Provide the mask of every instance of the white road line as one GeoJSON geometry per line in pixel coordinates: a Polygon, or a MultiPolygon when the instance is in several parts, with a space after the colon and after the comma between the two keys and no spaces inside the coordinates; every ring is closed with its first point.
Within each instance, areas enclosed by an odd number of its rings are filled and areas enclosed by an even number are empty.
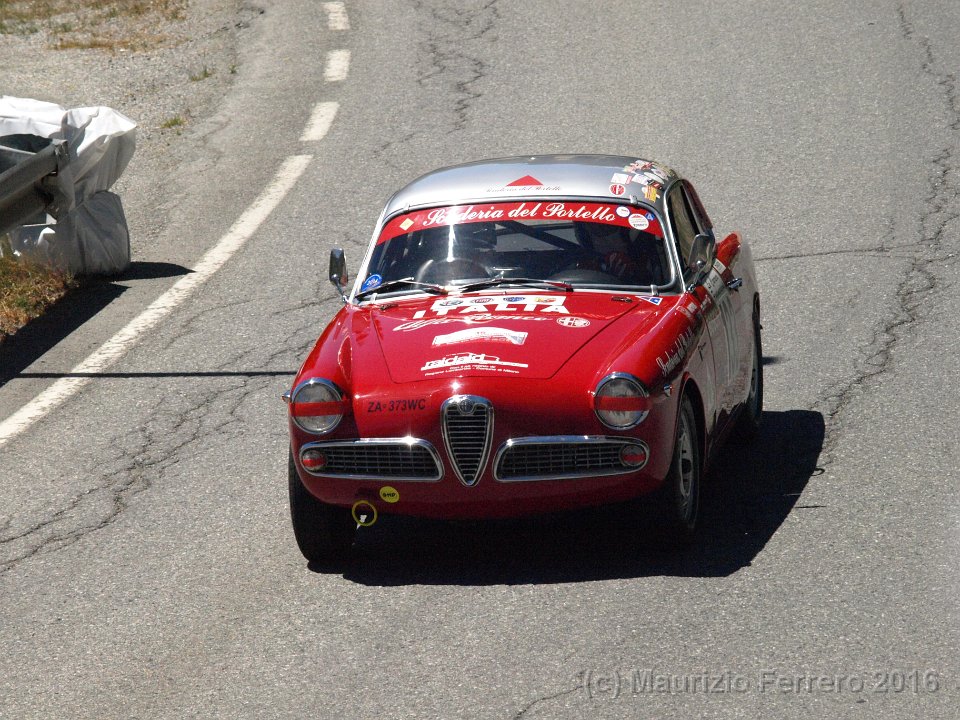
{"type": "Polygon", "coordinates": [[[324,2],[323,7],[328,16],[328,29],[336,31],[344,31],[350,29],[349,19],[343,2],[324,2]]]}
{"type": "Polygon", "coordinates": [[[324,74],[324,79],[329,82],[337,82],[345,80],[348,74],[350,59],[350,50],[335,50],[328,52],[324,74]]]}
{"type": "Polygon", "coordinates": [[[309,121],[300,138],[301,142],[319,141],[327,134],[338,110],[339,106],[338,102],[321,102],[316,105],[309,121]]]}
{"type": "Polygon", "coordinates": [[[238,251],[282,200],[305,170],[313,156],[309,155],[298,155],[287,158],[270,184],[244,212],[217,244],[206,253],[191,273],[183,277],[126,326],[71,371],[70,376],[60,379],[0,424],[0,447],[59,405],[93,379],[90,375],[101,373],[136,343],[140,336],[167,316],[201,286],[238,251]]]}

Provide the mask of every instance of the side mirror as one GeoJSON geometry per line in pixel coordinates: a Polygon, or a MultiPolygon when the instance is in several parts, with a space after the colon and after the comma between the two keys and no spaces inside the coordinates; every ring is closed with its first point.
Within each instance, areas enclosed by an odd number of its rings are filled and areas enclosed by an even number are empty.
{"type": "Polygon", "coordinates": [[[692,246],[688,263],[688,267],[693,273],[693,277],[691,281],[691,286],[697,286],[709,272],[715,258],[716,248],[714,239],[711,235],[704,233],[696,235],[692,246]]]}
{"type": "Polygon", "coordinates": [[[344,290],[348,281],[345,256],[344,252],[342,248],[335,247],[331,250],[329,264],[329,279],[341,296],[342,300],[346,303],[346,296],[344,290]]]}

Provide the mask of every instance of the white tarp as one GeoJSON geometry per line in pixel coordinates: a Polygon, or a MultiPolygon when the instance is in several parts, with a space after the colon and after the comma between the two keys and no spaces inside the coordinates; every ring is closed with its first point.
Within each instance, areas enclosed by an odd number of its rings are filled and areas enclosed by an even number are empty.
{"type": "Polygon", "coordinates": [[[76,274],[116,274],[126,269],[130,262],[129,233],[119,197],[108,191],[126,167],[135,150],[136,124],[121,113],[106,107],[90,107],[67,109],[54,103],[0,95],[0,144],[4,144],[4,136],[31,135],[54,140],[67,140],[70,163],[58,173],[57,183],[66,198],[64,207],[55,206],[44,222],[19,228],[10,233],[10,242],[13,252],[76,274]]]}

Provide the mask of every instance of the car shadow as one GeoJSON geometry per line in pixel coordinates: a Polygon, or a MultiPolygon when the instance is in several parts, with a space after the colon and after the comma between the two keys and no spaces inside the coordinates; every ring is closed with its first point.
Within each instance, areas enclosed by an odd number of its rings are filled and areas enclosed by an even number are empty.
{"type": "Polygon", "coordinates": [[[33,320],[0,343],[0,387],[19,375],[25,369],[122,295],[128,288],[119,282],[171,277],[187,274],[190,270],[179,265],[161,262],[133,262],[123,274],[103,278],[99,277],[81,278],[80,285],[69,292],[41,316],[33,320]]]}
{"type": "MultiPolygon", "coordinates": [[[[761,431],[753,442],[746,446],[728,445],[715,463],[702,491],[702,531],[692,546],[682,551],[656,550],[657,538],[643,528],[634,504],[616,505],[528,519],[467,522],[444,522],[385,516],[372,528],[361,528],[343,572],[344,578],[363,585],[384,586],[415,584],[476,585],[562,583],[650,576],[723,577],[749,565],[792,511],[816,509],[796,504],[809,478],[821,472],[817,464],[824,440],[824,417],[816,411],[763,412],[761,431]]],[[[316,573],[329,570],[311,565],[316,573]]]]}

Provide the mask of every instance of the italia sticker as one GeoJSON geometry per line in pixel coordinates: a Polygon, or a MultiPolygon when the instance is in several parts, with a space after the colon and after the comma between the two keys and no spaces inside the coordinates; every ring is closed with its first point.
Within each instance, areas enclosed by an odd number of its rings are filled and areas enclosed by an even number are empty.
{"type": "Polygon", "coordinates": [[[656,306],[659,306],[663,302],[663,298],[658,296],[639,296],[639,300],[640,299],[656,306]]]}
{"type": "Polygon", "coordinates": [[[580,328],[587,327],[591,324],[588,319],[577,317],[561,317],[557,319],[557,323],[565,327],[580,328]]]}
{"type": "Polygon", "coordinates": [[[644,214],[636,213],[629,216],[628,221],[632,228],[639,230],[646,230],[649,226],[649,222],[644,214]]]}
{"type": "Polygon", "coordinates": [[[625,186],[621,184],[611,184],[609,190],[610,193],[616,196],[620,196],[624,194],[626,190],[625,186]]]}
{"type": "Polygon", "coordinates": [[[618,216],[622,218],[630,216],[630,209],[627,207],[622,205],[617,207],[615,211],[618,216]]]}
{"type": "Polygon", "coordinates": [[[561,296],[517,296],[497,297],[483,296],[465,300],[462,305],[453,305],[457,301],[445,300],[438,300],[433,303],[429,310],[419,310],[415,312],[412,319],[417,320],[424,318],[428,312],[441,317],[453,313],[461,315],[468,315],[474,313],[488,313],[492,310],[497,313],[518,313],[523,312],[570,314],[564,304],[565,298],[561,296]]]}

